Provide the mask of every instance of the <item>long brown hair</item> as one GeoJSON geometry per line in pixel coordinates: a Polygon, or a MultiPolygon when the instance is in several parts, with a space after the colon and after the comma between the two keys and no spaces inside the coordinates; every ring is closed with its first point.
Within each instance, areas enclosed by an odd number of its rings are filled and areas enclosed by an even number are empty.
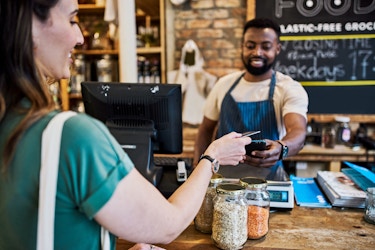
{"type": "Polygon", "coordinates": [[[8,136],[6,146],[3,152],[0,152],[3,155],[2,170],[5,171],[14,154],[15,149],[20,138],[24,131],[40,118],[47,113],[55,108],[53,100],[48,88],[45,78],[41,75],[40,70],[34,56],[33,50],[34,46],[32,36],[32,22],[33,14],[42,21],[46,21],[49,17],[50,10],[60,0],[14,0],[10,1],[1,1],[0,6],[0,33],[1,35],[0,46],[0,125],[9,111],[15,111],[25,116],[12,133],[8,136]],[[22,99],[26,99],[30,101],[31,106],[25,110],[20,104],[22,99]]]}

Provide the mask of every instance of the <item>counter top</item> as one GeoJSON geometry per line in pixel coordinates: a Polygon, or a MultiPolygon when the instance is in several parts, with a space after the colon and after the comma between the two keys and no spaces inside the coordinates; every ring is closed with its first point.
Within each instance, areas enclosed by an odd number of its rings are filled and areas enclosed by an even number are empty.
{"type": "MultiPolygon", "coordinates": [[[[374,249],[375,245],[375,225],[367,223],[363,219],[363,209],[357,209],[319,208],[308,208],[295,206],[291,211],[282,211],[272,212],[270,216],[269,228],[269,232],[263,239],[255,240],[248,240],[243,249],[328,249],[346,249],[351,250],[356,249],[367,250],[374,249]]],[[[167,245],[156,244],[170,250],[199,249],[219,249],[214,246],[209,234],[204,234],[196,231],[193,222],[176,240],[167,245]]],[[[133,244],[119,238],[116,250],[129,249],[133,244]]]]}

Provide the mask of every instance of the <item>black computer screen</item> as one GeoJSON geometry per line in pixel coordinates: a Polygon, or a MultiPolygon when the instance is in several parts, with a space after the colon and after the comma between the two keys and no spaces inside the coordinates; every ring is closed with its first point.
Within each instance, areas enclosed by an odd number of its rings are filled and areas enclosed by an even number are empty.
{"type": "Polygon", "coordinates": [[[153,153],[170,154],[177,154],[182,152],[182,105],[181,84],[157,84],[127,83],[111,82],[107,83],[101,82],[82,82],[82,96],[86,113],[106,124],[112,134],[129,155],[138,170],[156,186],[159,182],[162,170],[156,168],[153,164],[153,153]]]}

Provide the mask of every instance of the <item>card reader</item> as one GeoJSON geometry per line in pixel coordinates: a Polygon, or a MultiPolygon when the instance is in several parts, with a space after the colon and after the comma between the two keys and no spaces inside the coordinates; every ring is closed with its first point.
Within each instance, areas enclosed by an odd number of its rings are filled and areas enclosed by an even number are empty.
{"type": "Polygon", "coordinates": [[[267,189],[270,195],[270,206],[271,208],[282,209],[292,209],[294,206],[294,192],[293,185],[291,181],[271,181],[267,180],[267,189]]]}
{"type": "Polygon", "coordinates": [[[177,180],[178,182],[182,182],[186,181],[187,177],[187,172],[185,164],[185,161],[178,161],[177,164],[176,174],[177,180]]]}

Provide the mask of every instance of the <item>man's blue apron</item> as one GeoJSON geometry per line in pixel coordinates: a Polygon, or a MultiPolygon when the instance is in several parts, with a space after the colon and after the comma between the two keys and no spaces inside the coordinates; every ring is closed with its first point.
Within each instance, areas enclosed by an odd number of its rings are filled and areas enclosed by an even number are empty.
{"type": "MultiPolygon", "coordinates": [[[[252,139],[265,139],[278,140],[279,136],[277,126],[276,116],[273,103],[273,98],[276,82],[275,72],[272,74],[268,99],[263,101],[253,102],[236,102],[230,94],[240,81],[244,74],[241,75],[233,84],[224,97],[221,107],[217,137],[220,137],[230,132],[234,131],[242,133],[248,131],[259,130],[262,132],[256,136],[252,136],[252,139]]],[[[222,166],[220,173],[227,178],[238,178],[246,176],[251,176],[263,178],[270,180],[285,180],[288,178],[283,168],[282,161],[278,161],[273,167],[265,168],[254,167],[246,164],[241,164],[235,168],[227,166],[222,166]]]]}

